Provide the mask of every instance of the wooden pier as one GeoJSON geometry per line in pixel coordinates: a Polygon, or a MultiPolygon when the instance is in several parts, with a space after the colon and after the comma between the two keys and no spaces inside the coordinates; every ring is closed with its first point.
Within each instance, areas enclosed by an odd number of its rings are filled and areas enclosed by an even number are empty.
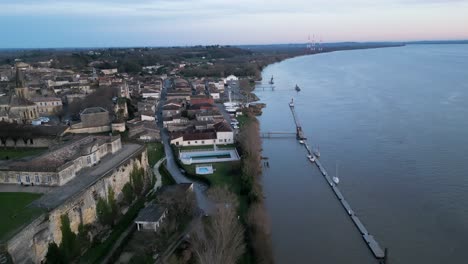
{"type": "Polygon", "coordinates": [[[278,138],[291,137],[295,137],[296,135],[296,133],[294,132],[289,132],[277,131],[274,131],[270,132],[261,132],[260,134],[261,138],[278,138]]]}
{"type": "Polygon", "coordinates": [[[313,156],[315,160],[314,164],[317,166],[322,175],[329,185],[348,215],[351,219],[361,234],[364,240],[373,254],[376,258],[385,262],[386,254],[372,235],[368,231],[364,225],[360,220],[355,214],[350,205],[346,200],[336,184],[334,183],[324,167],[320,162],[317,156],[316,157],[306,140],[304,136],[302,128],[298,120],[293,104],[291,102],[290,107],[296,126],[297,131],[296,136],[298,140],[303,140],[305,149],[306,149],[308,154],[313,156]]]}

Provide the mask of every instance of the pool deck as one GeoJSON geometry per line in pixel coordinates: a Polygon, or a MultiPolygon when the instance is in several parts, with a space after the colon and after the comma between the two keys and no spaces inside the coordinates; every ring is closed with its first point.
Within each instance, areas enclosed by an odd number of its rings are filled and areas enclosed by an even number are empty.
{"type": "Polygon", "coordinates": [[[240,157],[235,148],[231,148],[233,149],[214,150],[210,151],[206,150],[196,151],[197,150],[185,151],[181,151],[179,154],[179,159],[185,164],[184,160],[188,160],[190,159],[190,164],[209,163],[223,162],[236,161],[240,160],[240,157]],[[225,155],[228,154],[231,156],[228,158],[211,158],[212,156],[219,155],[225,155]],[[184,158],[188,156],[188,157],[192,156],[197,157],[197,159],[184,158]],[[210,158],[203,159],[202,156],[205,156],[203,155],[210,156],[210,158]]]}

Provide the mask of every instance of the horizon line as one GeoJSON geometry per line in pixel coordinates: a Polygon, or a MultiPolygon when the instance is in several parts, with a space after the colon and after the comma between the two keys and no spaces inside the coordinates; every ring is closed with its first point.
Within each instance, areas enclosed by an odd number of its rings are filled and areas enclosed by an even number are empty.
{"type": "MultiPolygon", "coordinates": [[[[80,46],[44,47],[27,47],[11,48],[13,47],[5,48],[0,48],[0,50],[37,50],[60,49],[99,49],[120,48],[124,49],[129,48],[183,48],[200,46],[204,47],[209,46],[220,46],[224,47],[229,46],[233,47],[252,46],[263,46],[286,45],[305,45],[310,42],[291,42],[289,43],[280,43],[258,44],[204,44],[182,45],[164,45],[156,46],[158,45],[151,46],[153,45],[117,46],[80,46]]],[[[451,44],[451,42],[467,42],[465,43],[457,43],[460,44],[468,44],[468,39],[436,39],[434,40],[422,40],[400,41],[341,41],[331,42],[315,43],[320,45],[331,44],[342,44],[346,43],[367,44],[382,44],[386,43],[391,44],[422,44],[426,43],[441,44],[451,44]]]]}

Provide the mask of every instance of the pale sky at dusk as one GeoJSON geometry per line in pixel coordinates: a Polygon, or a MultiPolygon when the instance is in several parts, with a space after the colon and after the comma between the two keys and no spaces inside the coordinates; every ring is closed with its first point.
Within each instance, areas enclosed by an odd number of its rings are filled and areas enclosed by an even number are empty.
{"type": "Polygon", "coordinates": [[[389,41],[459,39],[468,39],[468,0],[268,0],[238,0],[234,1],[212,0],[94,0],[0,0],[0,48],[73,47],[134,46],[159,46],[213,44],[248,44],[305,43],[309,34],[326,42],[351,41],[389,41]]]}

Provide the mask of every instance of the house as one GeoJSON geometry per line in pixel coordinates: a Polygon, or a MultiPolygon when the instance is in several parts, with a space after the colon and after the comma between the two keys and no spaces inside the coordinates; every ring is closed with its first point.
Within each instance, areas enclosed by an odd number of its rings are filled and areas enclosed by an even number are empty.
{"type": "Polygon", "coordinates": [[[141,96],[146,99],[147,98],[154,98],[159,99],[160,97],[160,91],[155,89],[146,88],[141,90],[141,96]]]}
{"type": "Polygon", "coordinates": [[[189,100],[192,94],[192,92],[190,91],[182,91],[184,92],[176,91],[168,91],[167,94],[167,99],[170,100],[180,99],[181,100],[189,100]]]}
{"type": "Polygon", "coordinates": [[[234,133],[230,125],[226,121],[222,121],[217,123],[213,125],[213,129],[202,131],[194,130],[196,131],[186,131],[176,132],[171,134],[171,139],[170,143],[179,146],[200,146],[218,144],[234,144],[234,133]]]}
{"type": "Polygon", "coordinates": [[[195,114],[196,120],[199,121],[208,121],[221,120],[223,119],[223,115],[216,109],[217,110],[213,110],[201,111],[195,114]]]}
{"type": "Polygon", "coordinates": [[[214,100],[211,96],[205,95],[194,95],[190,97],[190,101],[189,101],[191,105],[202,104],[214,104],[214,100]]]}
{"type": "Polygon", "coordinates": [[[216,105],[208,103],[202,103],[198,104],[190,105],[188,109],[188,115],[189,115],[193,116],[202,111],[207,111],[216,110],[218,109],[216,105]]]}
{"type": "Polygon", "coordinates": [[[39,115],[49,115],[57,113],[61,111],[62,109],[62,101],[60,98],[54,97],[35,97],[30,99],[36,105],[38,109],[39,115]]]}
{"type": "Polygon", "coordinates": [[[65,96],[67,103],[69,104],[73,102],[78,100],[82,100],[86,98],[86,94],[78,93],[70,93],[65,96]]]}
{"type": "Polygon", "coordinates": [[[156,108],[157,101],[140,101],[137,103],[137,107],[139,112],[146,111],[151,111],[155,112],[156,108]]]}
{"type": "Polygon", "coordinates": [[[103,69],[102,68],[101,73],[105,75],[109,75],[116,74],[118,71],[118,69],[116,68],[112,69],[103,69]]]}
{"type": "Polygon", "coordinates": [[[155,113],[154,111],[141,111],[143,112],[139,112],[141,119],[141,121],[154,121],[156,120],[155,113]]]}
{"type": "Polygon", "coordinates": [[[196,131],[194,132],[178,132],[172,133],[172,137],[170,143],[173,144],[177,146],[199,146],[212,145],[216,143],[216,132],[212,131],[204,132],[196,131]]]}
{"type": "Polygon", "coordinates": [[[128,122],[127,125],[129,129],[128,136],[131,138],[139,139],[139,140],[147,142],[160,141],[160,132],[155,122],[151,121],[138,121],[134,120],[128,122]]]}
{"type": "Polygon", "coordinates": [[[151,204],[141,210],[140,211],[135,221],[138,231],[151,231],[156,232],[163,222],[167,215],[168,209],[164,207],[160,206],[156,204],[151,204]]]}
{"type": "Polygon", "coordinates": [[[220,91],[215,87],[211,87],[209,88],[209,92],[210,96],[214,99],[212,100],[220,100],[221,94],[220,96],[220,91]]]}
{"type": "Polygon", "coordinates": [[[181,113],[183,109],[181,104],[170,102],[172,103],[167,104],[162,107],[162,113],[163,117],[168,117],[176,115],[181,114],[181,113]]]}
{"type": "Polygon", "coordinates": [[[188,119],[184,117],[183,117],[179,114],[175,115],[166,117],[163,118],[163,126],[167,128],[168,128],[169,131],[173,131],[169,128],[169,125],[180,124],[186,124],[188,123],[188,119]]]}

